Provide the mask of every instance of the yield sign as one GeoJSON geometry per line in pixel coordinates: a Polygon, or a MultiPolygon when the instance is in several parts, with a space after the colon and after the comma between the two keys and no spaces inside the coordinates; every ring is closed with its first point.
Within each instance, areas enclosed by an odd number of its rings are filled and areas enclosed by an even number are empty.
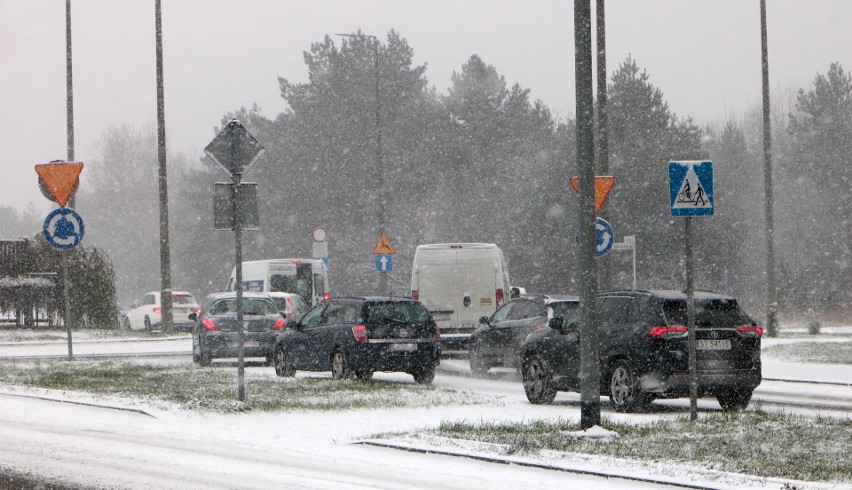
{"type": "MultiPolygon", "coordinates": [[[[614,184],[615,180],[615,176],[596,176],[594,181],[595,185],[595,192],[594,196],[595,202],[595,215],[597,215],[607,198],[610,191],[614,184]]],[[[578,177],[573,177],[568,180],[575,192],[579,192],[578,181],[578,177]]]]}
{"type": "Polygon", "coordinates": [[[58,162],[35,165],[35,169],[41,180],[54,200],[58,203],[61,208],[65,207],[68,200],[73,193],[84,164],[80,162],[58,162]]]}
{"type": "Polygon", "coordinates": [[[266,150],[237,119],[232,119],[227,124],[211,142],[205,147],[204,152],[211,158],[230,176],[241,176],[252,166],[266,150]]]}

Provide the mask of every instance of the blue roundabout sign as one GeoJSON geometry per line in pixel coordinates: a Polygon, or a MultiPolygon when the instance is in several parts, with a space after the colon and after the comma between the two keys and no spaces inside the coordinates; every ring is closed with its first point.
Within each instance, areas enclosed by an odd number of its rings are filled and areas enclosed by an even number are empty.
{"type": "Polygon", "coordinates": [[[51,212],[45,220],[43,230],[44,236],[48,243],[55,248],[63,250],[69,250],[74,248],[79,245],[82,240],[84,233],[84,224],[82,218],[77,212],[70,208],[60,208],[51,212]]]}

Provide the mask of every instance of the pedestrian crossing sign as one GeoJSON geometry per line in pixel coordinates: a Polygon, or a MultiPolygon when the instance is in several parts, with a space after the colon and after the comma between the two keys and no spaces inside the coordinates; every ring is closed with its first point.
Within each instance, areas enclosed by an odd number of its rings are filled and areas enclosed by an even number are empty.
{"type": "Polygon", "coordinates": [[[669,166],[671,216],[712,216],[714,211],[713,186],[713,167],[711,161],[691,161],[677,162],[671,161],[669,166]]]}

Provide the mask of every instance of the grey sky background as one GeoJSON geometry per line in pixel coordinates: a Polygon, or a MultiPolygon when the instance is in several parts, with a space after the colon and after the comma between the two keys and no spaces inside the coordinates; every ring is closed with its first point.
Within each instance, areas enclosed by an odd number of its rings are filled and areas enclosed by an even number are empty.
{"type": "MultiPolygon", "coordinates": [[[[301,82],[308,79],[302,53],[327,34],[361,32],[382,37],[395,28],[413,47],[415,64],[427,63],[428,82],[445,94],[453,75],[474,53],[496,68],[509,85],[518,83],[562,118],[574,116],[573,2],[564,0],[258,0],[238,2],[225,0],[162,0],[166,126],[168,150],[200,158],[204,146],[215,136],[213,129],[226,112],[257,103],[270,119],[286,108],[278,89],[277,76],[301,82]]],[[[738,116],[759,105],[761,94],[759,0],[606,0],[608,73],[612,73],[630,54],[649,73],[651,82],[662,90],[672,112],[703,125],[738,116]]],[[[53,206],[38,191],[34,165],[66,157],[65,1],[59,0],[0,0],[0,150],[0,205],[47,212],[53,206]]],[[[90,161],[92,146],[109,126],[122,123],[156,127],[154,0],[72,0],[72,9],[76,161],[90,161]]],[[[852,71],[852,0],[767,0],[772,101],[788,103],[798,87],[810,87],[817,73],[825,74],[835,60],[852,71]]]]}

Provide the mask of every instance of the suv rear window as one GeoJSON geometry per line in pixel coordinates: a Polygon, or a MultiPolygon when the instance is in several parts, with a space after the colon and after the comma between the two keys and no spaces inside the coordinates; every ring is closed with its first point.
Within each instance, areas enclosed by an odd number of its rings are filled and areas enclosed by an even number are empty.
{"type": "Polygon", "coordinates": [[[422,324],[427,322],[429,318],[429,314],[426,308],[421,304],[417,302],[382,302],[380,303],[368,303],[366,311],[366,321],[370,323],[413,323],[422,324]]]}
{"type": "MultiPolygon", "coordinates": [[[[710,300],[695,300],[695,322],[697,327],[708,328],[730,328],[743,325],[749,325],[753,323],[752,319],[742,310],[734,299],[714,299],[710,300]]],[[[686,300],[665,300],[663,306],[663,311],[668,325],[687,325],[687,307],[686,300]]]]}
{"type": "MultiPolygon", "coordinates": [[[[244,314],[251,315],[270,315],[277,314],[278,310],[274,304],[270,300],[258,298],[243,298],[242,310],[244,314]]],[[[231,299],[223,299],[213,304],[210,309],[210,315],[219,315],[236,313],[236,298],[231,299]]]]}
{"type": "Polygon", "coordinates": [[[572,314],[576,310],[578,310],[579,304],[578,302],[570,301],[563,301],[559,302],[552,302],[547,305],[550,308],[552,308],[554,317],[559,317],[567,320],[572,314]]]}
{"type": "Polygon", "coordinates": [[[189,294],[177,294],[173,293],[173,303],[178,304],[193,304],[196,302],[193,296],[189,294]]]}

